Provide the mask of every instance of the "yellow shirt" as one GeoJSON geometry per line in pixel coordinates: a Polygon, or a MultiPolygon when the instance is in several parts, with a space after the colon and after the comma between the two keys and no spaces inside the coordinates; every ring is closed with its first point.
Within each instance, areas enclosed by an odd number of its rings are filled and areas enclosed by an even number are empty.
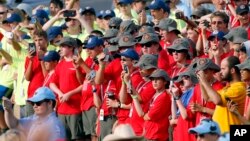
{"type": "Polygon", "coordinates": [[[222,133],[229,132],[230,126],[231,125],[237,125],[241,124],[241,121],[237,118],[238,117],[228,110],[227,106],[227,102],[225,98],[226,97],[230,98],[233,101],[238,104],[238,109],[241,115],[243,115],[244,111],[245,100],[246,94],[246,86],[244,82],[236,82],[231,84],[228,86],[227,86],[217,92],[221,95],[221,96],[223,104],[221,105],[217,105],[214,112],[213,119],[215,121],[219,124],[220,128],[222,133]]]}

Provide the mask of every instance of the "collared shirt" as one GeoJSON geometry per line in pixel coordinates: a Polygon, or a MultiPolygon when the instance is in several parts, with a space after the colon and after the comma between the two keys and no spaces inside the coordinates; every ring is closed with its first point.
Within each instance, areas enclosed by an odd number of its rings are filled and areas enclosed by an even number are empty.
{"type": "Polygon", "coordinates": [[[65,129],[63,125],[59,119],[56,116],[55,112],[53,112],[46,117],[47,118],[42,119],[38,118],[40,117],[36,115],[35,114],[26,118],[23,118],[19,120],[19,122],[21,126],[27,133],[27,141],[31,141],[35,139],[36,138],[41,138],[47,135],[47,137],[45,138],[50,139],[47,141],[51,141],[64,140],[65,138],[65,129]],[[47,131],[46,133],[43,131],[47,131]]]}

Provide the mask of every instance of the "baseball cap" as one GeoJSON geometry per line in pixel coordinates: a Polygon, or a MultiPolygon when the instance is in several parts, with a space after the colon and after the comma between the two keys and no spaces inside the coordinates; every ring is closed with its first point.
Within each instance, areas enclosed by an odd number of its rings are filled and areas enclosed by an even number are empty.
{"type": "Polygon", "coordinates": [[[131,58],[133,60],[139,60],[139,54],[133,49],[130,48],[125,50],[121,53],[120,52],[120,56],[124,56],[128,58],[131,58]]]}
{"type": "Polygon", "coordinates": [[[239,15],[245,12],[249,13],[247,12],[249,12],[249,8],[248,5],[240,5],[238,6],[237,6],[236,10],[236,14],[239,15]]]}
{"type": "Polygon", "coordinates": [[[88,6],[84,8],[81,13],[83,15],[87,13],[92,13],[90,14],[96,15],[95,9],[89,6],[88,6]]]}
{"type": "Polygon", "coordinates": [[[95,36],[91,36],[88,40],[87,44],[84,46],[84,48],[91,49],[96,47],[97,46],[103,45],[104,43],[103,39],[102,39],[99,37],[95,36]]]}
{"type": "Polygon", "coordinates": [[[212,33],[208,38],[208,40],[212,40],[216,37],[220,40],[224,40],[225,39],[224,36],[225,36],[224,32],[220,31],[213,31],[212,33]]]}
{"type": "Polygon", "coordinates": [[[227,34],[223,37],[230,41],[234,43],[239,43],[240,45],[243,41],[244,42],[248,40],[248,34],[245,28],[241,27],[238,27],[231,29],[228,34],[227,34]]]}
{"type": "Polygon", "coordinates": [[[158,69],[154,71],[149,77],[150,79],[155,78],[164,78],[165,81],[170,81],[171,80],[167,73],[165,73],[167,72],[161,69],[158,69]]]}
{"type": "Polygon", "coordinates": [[[122,35],[121,35],[118,42],[119,47],[130,47],[135,45],[136,43],[134,37],[130,34],[126,33],[122,35]]]}
{"type": "Polygon", "coordinates": [[[62,28],[58,26],[54,26],[50,27],[47,31],[47,33],[49,42],[53,40],[53,39],[59,35],[63,35],[62,30],[62,28]]]}
{"type": "Polygon", "coordinates": [[[57,44],[57,45],[62,46],[62,45],[66,45],[70,47],[77,47],[77,44],[75,39],[71,37],[62,37],[64,38],[60,40],[57,44]]]}
{"type": "Polygon", "coordinates": [[[106,10],[105,12],[104,10],[103,17],[103,18],[107,17],[111,17],[111,18],[116,16],[114,11],[112,10],[106,10]]]}
{"type": "Polygon", "coordinates": [[[30,98],[26,101],[34,102],[38,102],[46,99],[51,100],[55,100],[55,95],[52,90],[47,87],[41,87],[37,89],[34,94],[33,97],[30,98]]]}
{"type": "Polygon", "coordinates": [[[97,18],[102,19],[103,18],[104,10],[102,10],[97,13],[97,18]]]}
{"type": "Polygon", "coordinates": [[[153,0],[148,7],[150,9],[156,10],[161,9],[163,9],[165,12],[170,13],[170,9],[166,4],[164,1],[160,0],[153,0]]]}
{"type": "Polygon", "coordinates": [[[145,54],[141,56],[138,63],[135,64],[135,67],[138,67],[142,69],[146,69],[157,68],[158,64],[158,57],[155,55],[149,54],[145,54]]]}
{"type": "Polygon", "coordinates": [[[133,0],[118,0],[118,4],[120,5],[121,4],[132,4],[133,0]]]}
{"type": "Polygon", "coordinates": [[[197,135],[204,134],[208,134],[210,133],[220,135],[221,133],[218,123],[215,122],[210,119],[202,119],[199,125],[193,128],[191,128],[189,129],[189,133],[194,134],[199,134],[197,135]]]}
{"type": "Polygon", "coordinates": [[[57,61],[58,61],[60,60],[60,56],[58,52],[56,51],[50,51],[46,52],[42,60],[46,62],[57,61]]]}
{"type": "Polygon", "coordinates": [[[46,11],[42,9],[38,9],[35,14],[34,16],[36,16],[38,18],[44,19],[44,18],[48,20],[49,19],[48,15],[46,11]]]}
{"type": "Polygon", "coordinates": [[[25,11],[25,13],[31,17],[32,15],[32,7],[29,5],[25,3],[21,3],[15,8],[25,11]]]}
{"type": "Polygon", "coordinates": [[[203,70],[210,69],[215,71],[218,72],[220,71],[220,67],[214,63],[211,59],[205,58],[201,58],[199,59],[198,59],[196,63],[193,65],[193,69],[196,70],[203,70]]]}
{"type": "Polygon", "coordinates": [[[153,33],[146,33],[144,34],[143,35],[141,41],[138,43],[143,44],[145,44],[150,42],[154,42],[158,43],[159,42],[159,38],[157,34],[153,33]]]}
{"type": "Polygon", "coordinates": [[[160,25],[154,26],[159,28],[165,30],[168,32],[174,31],[178,34],[180,34],[180,32],[177,28],[177,24],[175,20],[169,18],[165,18],[161,20],[160,20],[159,24],[160,25]]]}
{"type": "Polygon", "coordinates": [[[18,23],[22,21],[21,16],[15,13],[13,13],[9,16],[11,17],[6,18],[3,22],[11,23],[15,22],[19,22],[18,23]]]}
{"type": "Polygon", "coordinates": [[[245,69],[250,70],[250,58],[248,57],[243,63],[236,65],[240,70],[244,70],[245,69]]]}

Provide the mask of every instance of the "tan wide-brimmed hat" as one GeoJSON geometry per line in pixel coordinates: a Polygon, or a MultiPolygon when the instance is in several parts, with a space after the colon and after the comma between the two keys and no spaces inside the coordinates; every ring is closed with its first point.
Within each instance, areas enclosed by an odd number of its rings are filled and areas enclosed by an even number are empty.
{"type": "Polygon", "coordinates": [[[127,140],[140,140],[144,137],[142,136],[136,136],[132,128],[129,124],[122,124],[120,125],[119,125],[115,128],[114,133],[106,136],[103,140],[104,141],[112,141],[127,140]]]}

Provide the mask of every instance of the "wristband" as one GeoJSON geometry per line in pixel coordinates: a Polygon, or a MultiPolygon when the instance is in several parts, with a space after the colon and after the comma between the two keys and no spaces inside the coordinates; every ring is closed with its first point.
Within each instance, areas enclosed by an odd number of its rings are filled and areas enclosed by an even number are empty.
{"type": "Polygon", "coordinates": [[[118,100],[118,108],[121,108],[121,104],[118,100]]]}
{"type": "Polygon", "coordinates": [[[138,95],[131,95],[132,99],[134,99],[138,98],[138,95]]]}

